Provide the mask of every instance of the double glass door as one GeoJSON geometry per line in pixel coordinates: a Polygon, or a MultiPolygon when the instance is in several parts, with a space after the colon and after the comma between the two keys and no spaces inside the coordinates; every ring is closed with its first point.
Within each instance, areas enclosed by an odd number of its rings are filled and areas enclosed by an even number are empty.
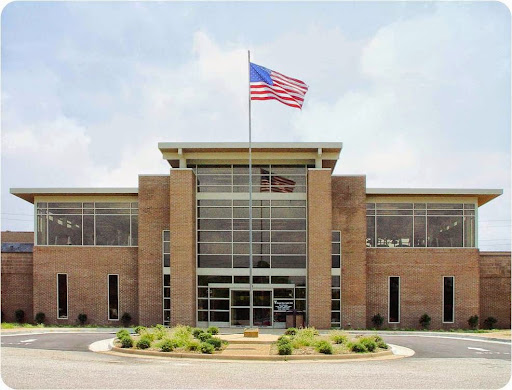
{"type": "Polygon", "coordinates": [[[231,289],[231,326],[250,326],[252,315],[253,325],[261,327],[272,327],[273,323],[272,304],[272,290],[253,290],[252,303],[252,314],[251,312],[251,304],[250,289],[231,289]]]}

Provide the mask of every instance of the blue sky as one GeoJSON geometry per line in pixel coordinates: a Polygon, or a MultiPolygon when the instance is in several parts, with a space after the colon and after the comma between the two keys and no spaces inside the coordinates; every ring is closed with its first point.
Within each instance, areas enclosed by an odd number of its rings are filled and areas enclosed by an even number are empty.
{"type": "Polygon", "coordinates": [[[251,49],[254,62],[306,81],[311,86],[302,112],[274,102],[255,102],[253,106],[253,132],[255,141],[340,141],[345,143],[336,174],[366,174],[368,187],[504,188],[504,196],[480,208],[480,248],[505,251],[510,248],[510,11],[499,2],[395,2],[383,3],[336,2],[194,3],[186,2],[124,3],[19,2],[7,4],[2,13],[2,230],[32,230],[31,205],[8,194],[9,187],[137,186],[137,173],[166,173],[168,169],[157,148],[158,141],[245,141],[247,137],[247,82],[246,49],[251,49]]]}

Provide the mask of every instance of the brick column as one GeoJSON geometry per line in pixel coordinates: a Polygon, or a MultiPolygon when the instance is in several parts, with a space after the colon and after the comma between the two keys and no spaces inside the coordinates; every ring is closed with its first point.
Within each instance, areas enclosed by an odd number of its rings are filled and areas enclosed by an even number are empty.
{"type": "Polygon", "coordinates": [[[138,197],[139,209],[138,248],[138,282],[139,324],[146,326],[163,323],[163,268],[162,259],[162,230],[169,230],[169,175],[161,176],[139,176],[139,193],[138,197]]]}
{"type": "Polygon", "coordinates": [[[195,326],[196,322],[196,218],[195,173],[190,169],[185,168],[181,169],[172,169],[170,176],[170,221],[171,245],[171,325],[181,324],[195,326]]]}
{"type": "Polygon", "coordinates": [[[323,329],[330,329],[331,309],[331,250],[332,232],[331,169],[308,169],[308,176],[308,287],[308,310],[307,314],[308,325],[323,329]]]}

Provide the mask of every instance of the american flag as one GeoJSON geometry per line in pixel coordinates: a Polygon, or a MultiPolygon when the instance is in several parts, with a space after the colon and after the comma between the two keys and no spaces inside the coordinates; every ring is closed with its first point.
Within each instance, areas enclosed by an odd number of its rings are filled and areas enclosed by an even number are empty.
{"type": "Polygon", "coordinates": [[[301,109],[304,101],[304,97],[309,87],[303,81],[286,76],[282,74],[250,62],[250,82],[251,100],[268,100],[275,99],[286,105],[301,109]]]}
{"type": "Polygon", "coordinates": [[[260,192],[273,192],[290,193],[294,191],[295,181],[285,178],[281,176],[272,175],[267,171],[261,168],[261,177],[260,192]]]}

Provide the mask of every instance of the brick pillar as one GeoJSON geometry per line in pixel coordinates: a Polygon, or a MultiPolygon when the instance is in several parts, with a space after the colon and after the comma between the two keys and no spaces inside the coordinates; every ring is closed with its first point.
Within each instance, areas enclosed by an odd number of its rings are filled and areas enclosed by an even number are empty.
{"type": "Polygon", "coordinates": [[[146,326],[163,323],[163,280],[162,247],[162,230],[169,230],[169,176],[139,176],[139,193],[138,197],[139,211],[138,244],[138,290],[139,316],[138,323],[146,326]]]}
{"type": "Polygon", "coordinates": [[[170,211],[171,257],[171,325],[178,324],[196,326],[196,217],[195,174],[191,169],[184,168],[182,169],[172,169],[170,176],[170,211]]]}
{"type": "Polygon", "coordinates": [[[308,169],[308,176],[308,287],[308,310],[307,314],[308,320],[308,325],[323,329],[330,329],[331,317],[331,257],[332,225],[331,186],[331,169],[308,169]]]}

